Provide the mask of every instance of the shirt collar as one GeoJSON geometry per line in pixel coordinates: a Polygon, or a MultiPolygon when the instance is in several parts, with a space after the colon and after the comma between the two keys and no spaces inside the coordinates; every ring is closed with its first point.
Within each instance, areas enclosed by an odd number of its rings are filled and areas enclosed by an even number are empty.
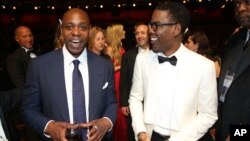
{"type": "Polygon", "coordinates": [[[181,53],[183,49],[184,45],[181,43],[180,47],[177,49],[177,51],[172,54],[173,55],[167,56],[161,52],[160,53],[156,53],[160,56],[167,57],[171,58],[170,57],[174,56],[178,59],[181,55],[181,53]]]}
{"type": "Polygon", "coordinates": [[[137,44],[139,54],[141,52],[145,52],[149,50],[148,48],[146,49],[143,48],[138,45],[137,44]]]}
{"type": "Polygon", "coordinates": [[[22,46],[21,46],[25,51],[26,53],[31,50],[33,49],[28,49],[22,46]]]}
{"type": "Polygon", "coordinates": [[[74,61],[76,59],[78,59],[80,62],[82,64],[87,62],[87,53],[86,46],[84,49],[82,53],[76,58],[70,54],[68,50],[67,51],[65,44],[62,49],[63,53],[64,59],[65,64],[71,64],[73,60],[74,61]]]}

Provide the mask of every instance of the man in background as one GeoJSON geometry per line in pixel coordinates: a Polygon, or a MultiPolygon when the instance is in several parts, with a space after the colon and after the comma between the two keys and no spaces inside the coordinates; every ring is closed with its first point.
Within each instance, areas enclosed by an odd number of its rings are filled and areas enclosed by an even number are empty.
{"type": "Polygon", "coordinates": [[[132,121],[129,109],[129,105],[128,101],[132,84],[132,80],[134,68],[134,66],[137,54],[143,52],[145,52],[149,50],[149,40],[148,27],[146,24],[142,23],[137,23],[135,26],[135,32],[134,30],[135,36],[135,38],[137,43],[136,47],[126,52],[122,57],[121,67],[120,82],[120,107],[123,114],[123,115],[127,116],[128,138],[129,141],[133,141],[136,139],[135,138],[132,126],[132,121]]]}
{"type": "Polygon", "coordinates": [[[222,56],[222,67],[218,85],[219,102],[218,119],[216,131],[216,141],[221,141],[230,140],[240,140],[238,139],[234,139],[233,135],[230,138],[230,125],[241,125],[250,124],[250,93],[249,95],[250,89],[249,85],[250,81],[250,43],[249,39],[250,35],[250,0],[234,0],[235,13],[235,17],[237,21],[242,28],[229,39],[226,46],[224,56],[222,56]]]}

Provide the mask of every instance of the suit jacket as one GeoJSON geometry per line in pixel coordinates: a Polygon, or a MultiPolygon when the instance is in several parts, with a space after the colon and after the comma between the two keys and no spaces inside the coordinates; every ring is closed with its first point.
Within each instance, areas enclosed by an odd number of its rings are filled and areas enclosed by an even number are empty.
{"type": "Polygon", "coordinates": [[[132,80],[134,68],[134,66],[137,54],[138,54],[138,47],[134,48],[125,53],[122,57],[121,65],[120,76],[120,106],[123,107],[130,105],[128,103],[129,96],[132,85],[132,80]]]}
{"type": "Polygon", "coordinates": [[[244,46],[247,33],[247,29],[243,29],[234,35],[229,41],[227,45],[228,50],[225,55],[225,58],[222,65],[222,72],[220,76],[219,83],[218,91],[220,95],[223,84],[224,78],[225,80],[226,71],[229,67],[232,68],[236,68],[236,73],[233,81],[226,94],[224,104],[222,102],[219,106],[219,117],[217,131],[217,140],[220,141],[225,140],[229,133],[229,129],[230,125],[235,124],[250,124],[250,97],[249,93],[250,91],[249,87],[250,79],[250,49],[249,44],[247,48],[243,54],[243,46],[244,46]],[[239,60],[239,62],[235,61],[239,60]]]}
{"type": "Polygon", "coordinates": [[[7,69],[9,74],[12,81],[12,82],[17,89],[17,87],[21,87],[23,86],[25,82],[26,74],[30,60],[31,60],[30,56],[28,55],[22,47],[18,47],[16,50],[7,57],[7,69]]]}
{"type": "MultiPolygon", "coordinates": [[[[66,91],[65,87],[64,68],[63,56],[62,49],[53,51],[35,59],[34,60],[29,67],[27,74],[27,77],[24,89],[24,96],[22,110],[23,116],[28,125],[35,129],[39,134],[45,138],[44,134],[44,130],[47,123],[51,120],[69,122],[69,113],[67,103],[66,91]]],[[[103,117],[108,117],[114,125],[116,119],[117,103],[114,92],[114,80],[113,67],[111,62],[103,58],[88,51],[87,56],[89,75],[89,121],[103,117]],[[103,86],[108,83],[107,87],[103,86]]]]}
{"type": "MultiPolygon", "coordinates": [[[[178,61],[176,66],[177,68],[177,89],[173,104],[173,112],[171,116],[171,125],[170,141],[196,141],[204,135],[217,119],[217,101],[216,78],[215,66],[213,62],[202,56],[187,49],[182,45],[182,43],[178,51],[180,56],[177,56],[178,61]]],[[[158,83],[157,81],[157,77],[161,77],[158,71],[159,64],[157,54],[151,51],[150,52],[136,55],[137,57],[134,70],[133,83],[130,95],[129,101],[132,118],[132,124],[136,136],[140,132],[147,132],[151,136],[155,116],[154,111],[162,109],[154,109],[157,103],[155,102],[158,83]]],[[[167,69],[165,73],[168,73],[167,69]]],[[[166,87],[166,93],[168,88],[166,87]]]]}

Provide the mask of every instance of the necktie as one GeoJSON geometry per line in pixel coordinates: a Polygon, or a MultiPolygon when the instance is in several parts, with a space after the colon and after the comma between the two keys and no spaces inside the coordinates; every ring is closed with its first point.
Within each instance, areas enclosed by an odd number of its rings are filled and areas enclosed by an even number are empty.
{"type": "Polygon", "coordinates": [[[166,62],[166,61],[170,63],[171,65],[176,66],[177,62],[177,58],[175,56],[169,57],[171,58],[160,56],[158,56],[158,60],[160,64],[166,62]]]}
{"type": "MultiPolygon", "coordinates": [[[[81,73],[78,67],[80,62],[79,60],[75,60],[73,61],[74,67],[73,74],[72,78],[73,80],[73,87],[72,85],[73,91],[72,89],[73,97],[73,116],[74,122],[75,124],[84,122],[85,124],[86,120],[85,103],[85,96],[84,92],[83,81],[81,73]]],[[[85,141],[86,140],[88,139],[86,137],[87,129],[77,129],[76,133],[80,136],[81,140],[85,141]]]]}
{"type": "Polygon", "coordinates": [[[245,44],[243,48],[243,51],[245,51],[248,47],[250,44],[250,39],[248,37],[248,40],[245,44]]]}

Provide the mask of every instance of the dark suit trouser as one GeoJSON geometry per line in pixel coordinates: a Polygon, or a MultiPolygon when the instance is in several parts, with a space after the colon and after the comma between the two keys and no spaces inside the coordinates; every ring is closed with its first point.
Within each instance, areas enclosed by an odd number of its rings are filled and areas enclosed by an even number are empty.
{"type": "Polygon", "coordinates": [[[223,140],[222,137],[223,139],[222,134],[222,125],[223,113],[222,115],[223,109],[223,103],[221,102],[219,102],[218,109],[218,119],[216,123],[216,127],[215,125],[216,129],[216,132],[215,141],[222,141],[223,140]]]}
{"type": "Polygon", "coordinates": [[[135,137],[134,132],[132,126],[132,118],[130,113],[127,117],[127,129],[128,137],[128,141],[135,141],[135,137]]]}
{"type": "Polygon", "coordinates": [[[154,131],[152,132],[151,141],[169,141],[167,140],[171,137],[169,136],[165,136],[161,135],[158,133],[154,131]]]}

